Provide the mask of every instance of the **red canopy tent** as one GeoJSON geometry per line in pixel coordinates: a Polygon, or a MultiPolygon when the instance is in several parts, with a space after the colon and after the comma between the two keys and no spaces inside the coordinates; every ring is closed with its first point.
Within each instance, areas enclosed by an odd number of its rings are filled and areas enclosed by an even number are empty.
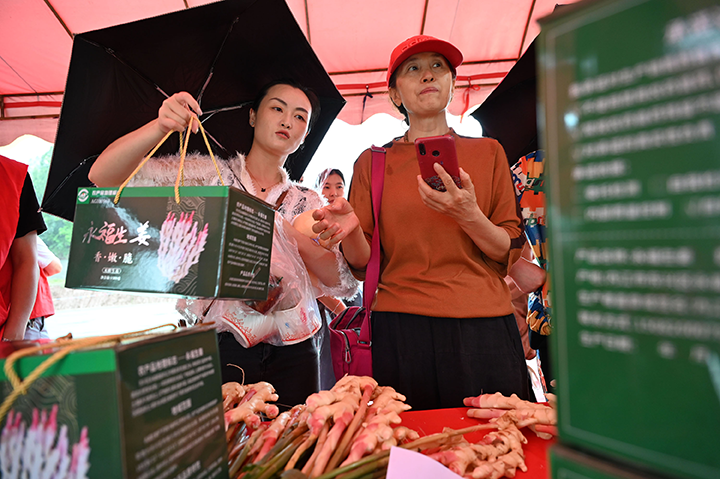
{"type": "MultiPolygon", "coordinates": [[[[450,111],[456,115],[481,103],[506,74],[539,32],[537,20],[553,11],[557,0],[286,0],[290,8],[324,66],[348,102],[338,117],[351,124],[359,124],[373,114],[383,112],[395,115],[387,99],[385,81],[388,57],[393,47],[406,38],[418,34],[426,34],[451,41],[464,53],[465,61],[458,70],[457,89],[450,111]]],[[[4,0],[0,5],[0,145],[8,144],[20,135],[30,133],[53,143],[71,54],[72,35],[209,3],[213,0],[4,0]]],[[[577,0],[562,0],[569,4],[577,0]]]]}

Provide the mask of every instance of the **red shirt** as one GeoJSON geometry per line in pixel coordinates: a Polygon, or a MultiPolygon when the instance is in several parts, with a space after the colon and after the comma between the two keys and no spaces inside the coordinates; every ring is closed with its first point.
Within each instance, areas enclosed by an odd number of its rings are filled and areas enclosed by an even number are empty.
{"type": "Polygon", "coordinates": [[[50,316],[54,314],[54,306],[46,273],[40,267],[40,275],[38,285],[37,297],[32,311],[30,315],[30,319],[41,317],[41,316],[46,317],[50,316]]]}
{"type": "Polygon", "coordinates": [[[0,222],[0,335],[9,311],[12,270],[12,265],[8,257],[12,245],[15,238],[19,215],[19,203],[25,177],[27,173],[27,165],[0,156],[0,209],[4,218],[0,222]]]}

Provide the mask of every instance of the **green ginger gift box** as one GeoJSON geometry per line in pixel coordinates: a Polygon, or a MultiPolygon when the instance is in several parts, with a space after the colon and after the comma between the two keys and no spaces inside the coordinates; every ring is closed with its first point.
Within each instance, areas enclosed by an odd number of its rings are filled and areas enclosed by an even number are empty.
{"type": "Polygon", "coordinates": [[[216,297],[261,300],[267,299],[272,240],[274,225],[274,210],[266,203],[233,187],[214,186],[210,187],[179,187],[179,204],[173,187],[143,187],[125,188],[117,204],[113,202],[118,188],[80,188],[77,198],[66,283],[67,288],[163,293],[194,297],[216,297]]]}
{"type": "MultiPolygon", "coordinates": [[[[0,422],[0,477],[43,477],[99,479],[194,478],[228,478],[220,373],[216,334],[211,328],[198,327],[167,334],[145,335],[131,341],[77,350],[58,360],[29,386],[27,394],[18,396],[0,422]]],[[[14,365],[14,370],[24,379],[50,355],[37,355],[20,358],[14,365]]],[[[3,369],[6,359],[0,361],[0,399],[4,402],[13,389],[3,369]]]]}

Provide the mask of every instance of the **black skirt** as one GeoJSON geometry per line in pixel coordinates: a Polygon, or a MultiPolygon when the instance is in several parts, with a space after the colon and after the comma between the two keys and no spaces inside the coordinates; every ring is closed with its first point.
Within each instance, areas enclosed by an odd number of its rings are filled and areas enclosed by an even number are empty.
{"type": "Polygon", "coordinates": [[[522,399],[528,399],[529,393],[527,368],[517,324],[512,314],[501,317],[460,319],[431,317],[400,313],[372,312],[373,375],[380,385],[391,386],[407,397],[407,402],[416,410],[463,407],[463,398],[482,394],[500,392],[506,396],[515,393],[522,399]]]}

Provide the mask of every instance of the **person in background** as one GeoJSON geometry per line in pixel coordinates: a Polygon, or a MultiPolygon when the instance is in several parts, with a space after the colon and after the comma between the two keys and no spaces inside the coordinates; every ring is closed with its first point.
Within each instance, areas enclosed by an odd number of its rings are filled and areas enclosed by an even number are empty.
{"type": "MultiPolygon", "coordinates": [[[[345,197],[345,181],[344,176],[341,170],[333,168],[328,168],[319,173],[316,183],[316,188],[327,201],[331,205],[336,199],[345,197]]],[[[336,298],[332,298],[325,296],[318,299],[324,308],[332,312],[333,317],[343,311],[346,307],[353,306],[362,306],[362,290],[360,289],[355,297],[341,301],[336,298]]]]}
{"type": "Polygon", "coordinates": [[[39,278],[39,272],[37,254],[37,235],[47,229],[40,211],[33,185],[27,170],[27,165],[0,156],[0,208],[3,213],[0,222],[0,330],[3,341],[22,340],[35,302],[39,278]]]}
{"type": "MultiPolygon", "coordinates": [[[[388,67],[389,97],[410,125],[405,135],[386,145],[385,170],[379,229],[381,249],[380,281],[372,312],[373,371],[376,381],[402,392],[415,410],[461,407],[464,398],[484,393],[516,394],[523,399],[529,398],[527,368],[505,276],[519,257],[525,240],[505,152],[497,141],[487,138],[468,138],[457,135],[447,124],[446,111],[454,93],[456,69],[462,62],[462,54],[454,45],[423,34],[406,40],[393,50],[388,67]],[[416,138],[451,134],[455,139],[462,188],[457,187],[448,173],[437,163],[434,168],[448,191],[442,192],[432,189],[421,178],[414,146],[416,138]]],[[[340,199],[316,212],[314,229],[321,241],[342,242],[342,250],[355,275],[363,278],[370,255],[370,243],[374,227],[371,197],[371,152],[368,148],[356,162],[348,201],[340,199]]]]}
{"type": "Polygon", "coordinates": [[[49,339],[48,333],[45,327],[45,322],[48,317],[53,315],[55,311],[50,288],[47,278],[61,272],[63,267],[60,261],[49,249],[41,238],[37,236],[37,252],[39,271],[39,279],[36,299],[25,334],[24,339],[28,340],[45,339],[49,339]]]}
{"type": "Polygon", "coordinates": [[[336,198],[344,198],[345,188],[345,182],[343,173],[339,169],[329,168],[319,174],[316,184],[316,187],[321,194],[327,200],[328,204],[332,204],[336,198]]]}

